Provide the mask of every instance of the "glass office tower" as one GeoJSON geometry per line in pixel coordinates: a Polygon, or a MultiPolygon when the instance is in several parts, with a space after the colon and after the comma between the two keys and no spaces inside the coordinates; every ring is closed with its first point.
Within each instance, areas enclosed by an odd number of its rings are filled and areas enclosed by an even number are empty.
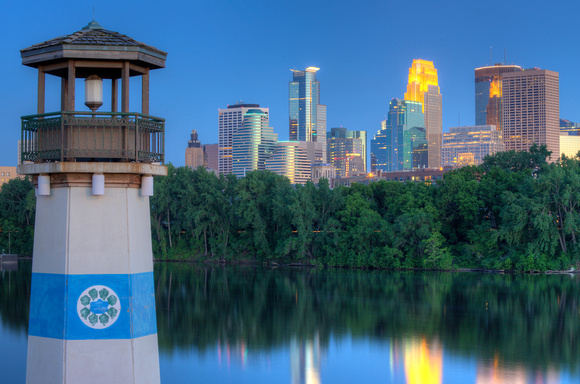
{"type": "Polygon", "coordinates": [[[332,128],[327,134],[327,151],[329,163],[335,167],[336,173],[336,177],[348,177],[352,174],[362,173],[366,173],[366,144],[367,138],[366,131],[350,131],[346,128],[341,127],[339,128],[332,128]]]}
{"type": "Polygon", "coordinates": [[[320,84],[316,77],[316,72],[320,69],[315,67],[308,67],[304,71],[292,70],[293,74],[293,79],[289,84],[289,140],[294,141],[319,142],[323,161],[326,159],[326,106],[320,104],[320,84]]]}
{"type": "Polygon", "coordinates": [[[495,64],[497,65],[475,68],[475,117],[476,125],[480,126],[487,125],[495,125],[500,132],[503,128],[502,115],[502,96],[503,92],[502,75],[505,73],[522,71],[521,67],[514,65],[509,65],[495,64]]]}
{"type": "Polygon", "coordinates": [[[422,103],[414,101],[404,100],[394,98],[390,103],[388,119],[382,123],[382,127],[371,141],[371,151],[373,158],[374,171],[379,169],[386,173],[399,170],[407,170],[415,168],[423,168],[427,167],[425,152],[427,141],[426,130],[424,126],[424,115],[422,111],[422,103]]]}
{"type": "Polygon", "coordinates": [[[239,178],[244,177],[246,173],[255,170],[265,170],[265,162],[273,153],[276,148],[277,136],[269,125],[268,115],[260,109],[249,109],[243,116],[243,121],[237,132],[233,137],[233,150],[232,163],[233,173],[239,178]]]}

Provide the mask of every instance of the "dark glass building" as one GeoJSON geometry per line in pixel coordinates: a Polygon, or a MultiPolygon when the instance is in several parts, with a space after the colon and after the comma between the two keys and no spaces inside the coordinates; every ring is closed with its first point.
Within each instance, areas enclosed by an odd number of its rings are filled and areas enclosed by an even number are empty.
{"type": "Polygon", "coordinates": [[[521,67],[514,65],[510,65],[494,64],[496,65],[477,68],[475,70],[475,117],[476,125],[495,125],[500,132],[503,128],[502,115],[502,96],[503,92],[502,79],[504,73],[523,71],[521,67]]]}
{"type": "Polygon", "coordinates": [[[315,67],[308,67],[304,71],[292,70],[293,74],[293,79],[289,84],[289,137],[290,141],[295,141],[318,142],[322,151],[321,158],[326,160],[326,106],[320,104],[320,83],[316,78],[316,72],[320,69],[315,67]]]}
{"type": "Polygon", "coordinates": [[[424,125],[424,115],[422,111],[422,103],[413,101],[403,100],[394,98],[390,103],[388,119],[382,122],[382,127],[371,141],[371,151],[373,158],[374,168],[372,172],[379,170],[387,172],[427,167],[427,144],[426,131],[424,125]]]}

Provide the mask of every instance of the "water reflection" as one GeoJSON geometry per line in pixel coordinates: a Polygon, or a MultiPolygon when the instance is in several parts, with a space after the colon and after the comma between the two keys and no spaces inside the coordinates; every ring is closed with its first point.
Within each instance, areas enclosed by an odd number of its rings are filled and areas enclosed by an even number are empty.
{"type": "Polygon", "coordinates": [[[422,340],[414,339],[410,339],[404,342],[404,353],[405,371],[408,384],[440,384],[442,379],[443,363],[443,352],[441,346],[436,342],[428,346],[424,337],[422,340]]]}
{"type": "MultiPolygon", "coordinates": [[[[578,277],[537,275],[503,275],[331,270],[299,270],[246,267],[225,268],[216,266],[162,263],[155,265],[155,287],[162,382],[183,382],[194,376],[199,383],[258,382],[297,383],[381,382],[401,384],[424,383],[527,383],[580,383],[580,286],[578,277]]],[[[30,264],[21,264],[18,271],[6,271],[0,275],[0,339],[3,332],[27,334],[30,286],[30,264]]]]}
{"type": "Polygon", "coordinates": [[[320,377],[320,343],[317,333],[312,340],[303,340],[291,339],[290,348],[291,384],[318,384],[321,382],[320,377]]]}

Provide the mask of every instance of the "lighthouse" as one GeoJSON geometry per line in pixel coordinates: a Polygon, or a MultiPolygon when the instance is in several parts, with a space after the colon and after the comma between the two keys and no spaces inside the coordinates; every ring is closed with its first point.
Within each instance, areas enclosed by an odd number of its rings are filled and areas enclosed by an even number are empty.
{"type": "Polygon", "coordinates": [[[164,119],[149,114],[149,71],[165,67],[166,53],[120,33],[107,30],[94,20],[79,31],[43,42],[21,50],[22,64],[38,70],[37,114],[22,117],[21,157],[18,173],[32,176],[36,194],[36,206],[27,362],[27,383],[159,383],[160,377],[153,275],[149,199],[153,192],[153,176],[165,175],[164,156],[164,119]],[[134,97],[140,100],[141,112],[130,111],[130,84],[138,84],[134,97]],[[60,111],[45,111],[45,101],[51,98],[60,99],[60,111]],[[56,90],[47,90],[46,76],[60,77],[60,93],[57,82],[51,82],[56,90]],[[74,105],[84,94],[84,105],[74,105]]]}

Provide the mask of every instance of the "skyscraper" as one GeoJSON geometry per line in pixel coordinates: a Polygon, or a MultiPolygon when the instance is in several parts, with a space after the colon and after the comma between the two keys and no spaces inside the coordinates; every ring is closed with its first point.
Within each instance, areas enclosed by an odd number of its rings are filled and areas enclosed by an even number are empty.
{"type": "Polygon", "coordinates": [[[372,171],[379,170],[387,172],[417,168],[423,168],[427,166],[425,153],[427,149],[426,132],[424,126],[424,115],[422,111],[422,103],[414,101],[404,100],[394,98],[390,103],[388,119],[382,122],[382,127],[371,141],[371,152],[374,158],[372,171]]]}
{"type": "Polygon", "coordinates": [[[255,170],[266,170],[265,165],[266,161],[273,153],[276,148],[277,136],[269,125],[268,114],[261,109],[255,108],[247,110],[244,114],[241,125],[233,136],[232,165],[232,172],[239,178],[244,177],[246,173],[255,170]]]}
{"type": "Polygon", "coordinates": [[[503,95],[502,77],[504,73],[515,72],[522,71],[521,67],[514,65],[510,65],[494,64],[496,65],[475,68],[475,121],[477,126],[490,125],[495,125],[500,132],[503,128],[502,111],[502,93],[503,95]]]}
{"type": "Polygon", "coordinates": [[[560,124],[559,117],[559,74],[553,71],[536,69],[523,70],[525,71],[504,73],[502,78],[503,90],[502,106],[503,122],[503,137],[506,150],[526,151],[535,143],[539,145],[545,144],[552,153],[550,161],[557,161],[560,152],[559,147],[560,124]]]}
{"type": "Polygon", "coordinates": [[[309,159],[314,163],[326,161],[326,106],[320,104],[320,83],[316,78],[316,72],[320,69],[315,67],[308,67],[304,71],[292,70],[293,74],[293,79],[289,84],[289,139],[292,141],[301,141],[320,143],[315,146],[318,151],[316,159],[309,159]]]}
{"type": "Polygon", "coordinates": [[[236,133],[242,124],[244,114],[251,109],[258,109],[265,113],[267,117],[269,113],[269,108],[260,108],[259,104],[251,104],[237,103],[233,105],[228,105],[226,109],[219,109],[219,130],[218,153],[218,166],[219,173],[227,174],[232,173],[233,139],[236,133]]]}
{"type": "Polygon", "coordinates": [[[442,96],[439,91],[437,70],[434,66],[432,61],[414,59],[411,67],[409,70],[407,90],[404,96],[405,100],[420,102],[423,106],[422,111],[424,114],[424,126],[428,143],[428,168],[439,168],[441,164],[442,124],[442,96]]]}
{"type": "Polygon", "coordinates": [[[352,174],[361,173],[366,173],[366,144],[367,138],[366,131],[350,131],[343,127],[339,128],[332,128],[327,135],[327,151],[329,163],[335,167],[336,171],[336,177],[348,177],[352,174]]]}

